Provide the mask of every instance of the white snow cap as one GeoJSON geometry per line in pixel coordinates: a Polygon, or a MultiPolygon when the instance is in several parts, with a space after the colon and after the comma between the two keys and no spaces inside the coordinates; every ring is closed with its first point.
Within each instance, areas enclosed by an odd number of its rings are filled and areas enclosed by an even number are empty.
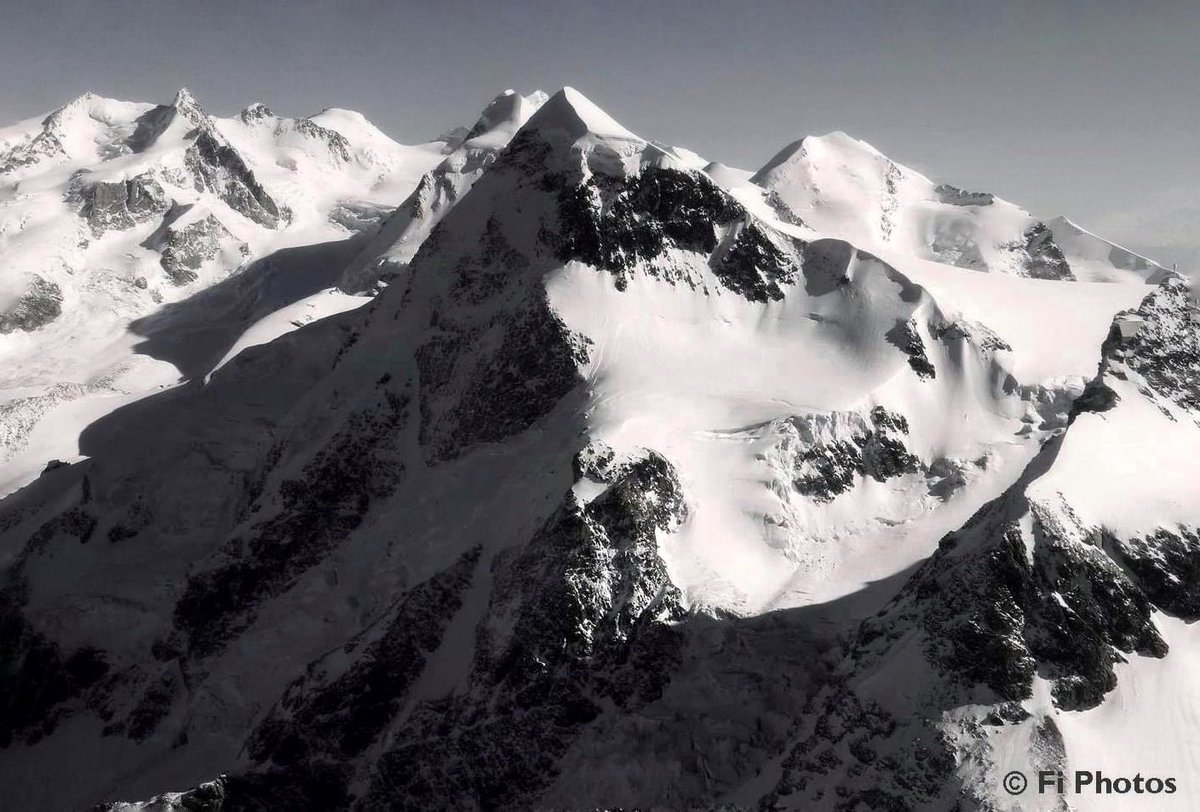
{"type": "Polygon", "coordinates": [[[472,146],[496,149],[502,148],[516,131],[529,120],[534,113],[545,104],[549,97],[545,92],[538,90],[525,97],[509,88],[492,99],[481,114],[479,119],[467,133],[466,139],[472,146]]]}
{"type": "Polygon", "coordinates": [[[752,178],[752,182],[759,184],[769,184],[773,175],[786,173],[788,165],[810,156],[817,158],[840,154],[843,160],[850,156],[860,159],[876,159],[885,158],[881,152],[867,142],[853,137],[842,131],[834,131],[821,136],[806,136],[787,145],[766,163],[752,178]]]}
{"type": "Polygon", "coordinates": [[[568,86],[563,88],[548,99],[530,119],[527,126],[544,133],[559,131],[565,132],[575,140],[590,135],[607,138],[642,140],[615,120],[576,89],[568,86]]]}

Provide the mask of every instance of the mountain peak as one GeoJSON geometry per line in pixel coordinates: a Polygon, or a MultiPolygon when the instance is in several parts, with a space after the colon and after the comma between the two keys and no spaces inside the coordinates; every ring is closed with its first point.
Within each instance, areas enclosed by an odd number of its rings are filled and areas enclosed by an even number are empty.
{"type": "Polygon", "coordinates": [[[576,140],[589,135],[604,138],[627,140],[643,140],[627,129],[576,89],[566,86],[550,97],[530,119],[526,126],[544,133],[563,132],[576,140]]]}
{"type": "Polygon", "coordinates": [[[61,123],[65,120],[80,115],[91,117],[96,110],[102,118],[111,109],[129,105],[127,103],[104,97],[91,91],[87,91],[48,114],[42,122],[43,126],[50,126],[61,123]]]}
{"type": "Polygon", "coordinates": [[[274,118],[275,114],[267,105],[261,102],[254,102],[248,106],[239,113],[240,120],[245,123],[250,123],[267,118],[274,118]]]}
{"type": "Polygon", "coordinates": [[[782,167],[811,155],[821,153],[838,152],[846,154],[855,154],[875,159],[886,158],[883,154],[869,143],[851,136],[843,131],[837,130],[821,135],[808,135],[791,142],[778,152],[756,172],[752,179],[754,183],[761,184],[782,167]]]}
{"type": "Polygon", "coordinates": [[[508,89],[494,97],[485,108],[477,121],[467,132],[462,141],[472,141],[491,133],[500,133],[505,143],[549,98],[545,92],[538,90],[524,97],[512,89],[508,89]]]}
{"type": "Polygon", "coordinates": [[[187,87],[181,87],[169,105],[195,125],[200,125],[209,119],[206,112],[187,87]]]}

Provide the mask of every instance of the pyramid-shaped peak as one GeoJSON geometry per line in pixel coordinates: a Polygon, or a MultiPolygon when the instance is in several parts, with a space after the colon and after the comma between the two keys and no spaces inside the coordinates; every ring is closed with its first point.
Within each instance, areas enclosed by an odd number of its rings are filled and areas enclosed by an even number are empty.
{"type": "Polygon", "coordinates": [[[196,125],[207,121],[207,114],[188,88],[182,87],[177,93],[169,106],[173,108],[179,113],[196,125]]]}
{"type": "Polygon", "coordinates": [[[564,132],[575,140],[590,135],[602,138],[641,140],[577,90],[571,87],[565,87],[548,99],[530,119],[526,127],[543,133],[564,132]]]}
{"type": "Polygon", "coordinates": [[[760,168],[751,180],[755,183],[762,183],[772,175],[788,165],[806,158],[811,160],[822,161],[839,156],[843,159],[887,159],[884,155],[869,143],[839,130],[818,136],[810,135],[789,143],[760,168]]]}
{"type": "Polygon", "coordinates": [[[172,106],[180,107],[183,106],[200,106],[191,91],[186,87],[181,87],[176,93],[172,102],[172,106]]]}

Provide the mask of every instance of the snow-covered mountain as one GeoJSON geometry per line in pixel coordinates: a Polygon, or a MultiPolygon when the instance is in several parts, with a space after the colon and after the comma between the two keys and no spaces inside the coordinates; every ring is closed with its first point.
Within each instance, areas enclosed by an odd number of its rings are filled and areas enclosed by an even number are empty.
{"type": "MultiPolygon", "coordinates": [[[[15,808],[202,809],[590,808],[955,809],[1062,808],[1058,796],[1013,800],[998,783],[1007,770],[1063,767],[1200,778],[1186,741],[1197,707],[1180,687],[1195,676],[1189,628],[1198,558],[1194,445],[1200,441],[1200,338],[1194,301],[1183,280],[1062,220],[1047,223],[1035,246],[1002,247],[1037,225],[1004,201],[942,189],[895,164],[892,196],[873,192],[878,152],[839,136],[802,142],[753,175],[641,138],[570,87],[553,95],[502,93],[469,131],[427,146],[400,147],[345,111],[287,121],[256,105],[230,121],[205,117],[186,96],[165,109],[99,104],[102,137],[8,135],[8,163],[62,192],[73,161],[133,161],[150,148],[98,158],[76,142],[116,143],[119,122],[186,118],[193,125],[162,145],[161,162],[182,161],[190,186],[148,167],[162,197],[122,174],[124,206],[104,222],[135,220],[150,260],[166,270],[154,240],[186,192],[261,259],[226,278],[233,261],[214,256],[169,304],[137,311],[132,329],[183,384],[127,401],[109,414],[41,423],[79,428],[78,454],[0,501],[0,781],[15,808]],[[934,248],[947,232],[966,234],[984,259],[973,266],[934,248]],[[295,325],[281,317],[322,297],[352,302],[295,325]],[[1102,742],[1124,739],[1158,747],[1135,764],[1102,742]],[[1143,714],[1177,719],[1165,733],[1143,714]]],[[[13,332],[52,358],[67,358],[66,297],[57,320],[13,332]]],[[[91,196],[46,220],[88,229],[91,196]]],[[[1107,800],[1069,796],[1070,809],[1094,809],[1107,800]]],[[[133,312],[103,322],[116,334],[133,312]]]]}
{"type": "MultiPolygon", "coordinates": [[[[256,103],[229,120],[210,117],[185,89],[168,105],[134,104],[85,95],[40,120],[0,130],[0,460],[0,494],[28,481],[51,458],[74,458],[77,432],[102,413],[200,371],[193,359],[215,362],[257,317],[290,304],[289,319],[317,316],[362,304],[363,299],[315,293],[336,284],[343,258],[331,269],[310,266],[330,261],[315,245],[346,242],[347,235],[370,232],[442,157],[443,142],[408,147],[393,142],[355,112],[327,110],[311,118],[285,119],[256,103]],[[178,322],[199,290],[224,282],[240,270],[237,314],[206,306],[200,320],[208,335],[189,334],[186,363],[179,359],[180,348],[160,348],[155,338],[166,329],[179,336],[178,322]],[[229,314],[234,321],[221,330],[213,322],[229,314]],[[286,276],[268,267],[287,261],[286,276]],[[56,418],[39,433],[45,415],[56,418]]],[[[357,242],[337,249],[352,253],[357,242]]]]}
{"type": "Polygon", "coordinates": [[[773,203],[821,233],[835,235],[885,256],[913,256],[958,267],[1048,279],[1076,279],[1086,281],[1160,281],[1167,272],[1154,262],[1093,235],[1061,216],[1042,222],[1019,207],[986,192],[969,191],[932,180],[892,160],[868,144],[838,131],[824,136],[803,138],[782,150],[750,179],[773,203]]]}

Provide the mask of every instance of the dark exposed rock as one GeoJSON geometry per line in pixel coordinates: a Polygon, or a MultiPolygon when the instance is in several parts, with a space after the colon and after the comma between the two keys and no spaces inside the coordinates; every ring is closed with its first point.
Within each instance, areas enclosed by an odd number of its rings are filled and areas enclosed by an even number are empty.
{"type": "Polygon", "coordinates": [[[265,104],[260,102],[256,102],[249,105],[239,113],[239,118],[243,123],[250,124],[267,119],[271,119],[275,118],[274,112],[265,104]]]}
{"type": "Polygon", "coordinates": [[[197,191],[211,191],[232,208],[252,221],[269,228],[278,228],[290,221],[291,215],[287,208],[279,206],[259,183],[236,150],[222,139],[210,128],[200,128],[194,142],[185,152],[185,164],[194,176],[197,191]]]}
{"type": "Polygon", "coordinates": [[[550,239],[559,261],[580,261],[615,274],[618,288],[624,289],[633,267],[651,275],[694,284],[694,280],[673,278],[672,272],[655,264],[669,247],[708,255],[710,268],[723,286],[753,301],[766,302],[783,298],[782,286],[796,281],[800,275],[802,242],[787,240],[762,227],[744,208],[703,174],[649,166],[631,178],[619,178],[597,173],[576,186],[564,176],[552,173],[545,178],[546,188],[557,193],[559,232],[550,239]],[[718,228],[727,231],[723,239],[718,239],[718,228]]]}
{"type": "Polygon", "coordinates": [[[61,159],[66,157],[66,151],[63,145],[62,138],[67,117],[72,106],[88,99],[86,95],[51,113],[41,122],[42,128],[31,136],[11,147],[7,153],[0,153],[0,174],[5,174],[38,163],[47,158],[61,159]]]}
{"type": "MultiPolygon", "coordinates": [[[[94,807],[92,812],[227,812],[231,808],[226,802],[230,782],[224,775],[213,781],[207,782],[187,791],[160,795],[143,802],[119,802],[104,804],[94,807]]],[[[298,809],[303,807],[293,806],[288,808],[298,809]]]]}
{"type": "Polygon", "coordinates": [[[1098,705],[1117,680],[1111,664],[1120,661],[1116,651],[1159,657],[1166,655],[1167,647],[1158,634],[1151,617],[1153,606],[1139,587],[1100,548],[1064,539],[1056,517],[1039,516],[1035,507],[1034,575],[1039,599],[1033,623],[1026,623],[1025,637],[1043,675],[1054,680],[1053,697],[1056,704],[1065,710],[1086,709],[1098,705]]]}
{"type": "Polygon", "coordinates": [[[308,137],[323,143],[334,157],[345,163],[349,163],[351,159],[349,141],[340,133],[320,125],[308,118],[300,118],[294,120],[292,125],[296,131],[308,137]]]}
{"type": "Polygon", "coordinates": [[[22,613],[23,591],[21,583],[11,583],[0,592],[0,749],[9,747],[15,740],[32,744],[54,730],[59,720],[63,706],[79,698],[106,675],[109,669],[104,653],[98,649],[87,647],[68,653],[32,626],[22,613]]]}
{"type": "Polygon", "coordinates": [[[554,775],[556,762],[579,732],[606,704],[629,710],[658,696],[680,652],[680,636],[668,623],[682,616],[679,593],[671,584],[656,550],[656,532],[672,530],[683,518],[685,509],[676,476],[669,463],[651,452],[599,497],[583,507],[570,495],[525,549],[498,557],[493,568],[494,588],[486,623],[480,628],[469,693],[415,707],[407,730],[379,760],[367,795],[355,806],[362,809],[420,808],[432,805],[491,809],[527,807],[554,775]]]}
{"type": "Polygon", "coordinates": [[[1069,265],[1061,249],[1055,241],[1052,231],[1043,222],[1037,222],[1028,229],[1023,236],[1025,242],[1021,247],[1025,255],[1024,267],[1027,274],[1031,277],[1042,279],[1063,280],[1071,280],[1075,278],[1069,265]]]}
{"type": "Polygon", "coordinates": [[[907,448],[904,441],[909,429],[906,418],[877,405],[871,412],[868,420],[849,418],[843,424],[820,416],[790,420],[797,433],[799,448],[794,458],[793,485],[797,491],[819,502],[827,502],[854,487],[860,477],[867,476],[881,482],[919,469],[921,463],[907,448]]]}
{"type": "Polygon", "coordinates": [[[113,183],[98,182],[85,186],[79,194],[84,203],[80,214],[87,220],[94,236],[98,237],[110,230],[122,230],[150,220],[169,209],[170,204],[163,189],[154,178],[146,174],[113,183]]]}
{"type": "Polygon", "coordinates": [[[9,149],[7,153],[0,154],[0,174],[5,174],[35,164],[48,157],[63,157],[66,153],[61,141],[53,131],[42,130],[26,141],[16,145],[9,149]]]}
{"type": "Polygon", "coordinates": [[[450,459],[477,442],[497,442],[527,429],[579,384],[578,366],[587,362],[588,354],[586,339],[570,332],[544,301],[535,302],[514,312],[492,318],[491,323],[428,341],[416,353],[421,385],[421,441],[432,460],[450,459]],[[484,348],[485,352],[470,352],[471,347],[484,348]]]}
{"type": "Polygon", "coordinates": [[[992,352],[1011,351],[1012,347],[998,335],[985,325],[973,322],[960,321],[946,323],[935,328],[932,332],[933,337],[941,342],[954,343],[962,341],[969,341],[982,350],[992,352]]]}
{"type": "Polygon", "coordinates": [[[1105,361],[1101,371],[1132,372],[1144,379],[1152,392],[1182,408],[1200,412],[1200,313],[1191,298],[1191,288],[1182,277],[1174,276],[1165,280],[1148,295],[1134,312],[1118,314],[1104,346],[1105,361]],[[1134,314],[1140,319],[1135,335],[1127,338],[1122,335],[1117,323],[1134,314]]]}
{"type": "Polygon", "coordinates": [[[575,456],[573,463],[575,476],[579,479],[584,478],[603,483],[610,483],[614,481],[617,475],[617,460],[614,450],[604,442],[597,440],[593,440],[575,456]]]}
{"type": "MultiPolygon", "coordinates": [[[[861,448],[856,440],[837,440],[812,446],[797,458],[798,466],[793,484],[797,491],[819,502],[831,501],[834,497],[851,489],[859,477],[865,473],[861,448]]],[[[866,437],[860,436],[855,439],[865,443],[866,437]]]]}
{"type": "Polygon", "coordinates": [[[619,287],[623,287],[628,273],[633,267],[653,263],[669,246],[710,255],[717,246],[716,227],[728,224],[745,216],[744,209],[703,175],[670,169],[648,167],[632,178],[622,179],[596,173],[577,186],[560,177],[548,178],[550,185],[560,187],[557,194],[559,229],[553,243],[560,261],[579,261],[616,274],[619,287]]]}
{"type": "Polygon", "coordinates": [[[425,668],[428,655],[437,649],[449,624],[462,605],[463,594],[470,584],[480,557],[480,548],[473,548],[451,566],[408,591],[390,607],[384,618],[347,643],[337,657],[354,657],[352,665],[339,673],[328,674],[324,660],[315,663],[285,691],[283,698],[251,736],[247,750],[261,768],[235,778],[230,793],[237,809],[277,809],[280,798],[294,798],[291,808],[345,808],[349,802],[350,765],[394,720],[411,688],[425,668]]]}
{"type": "Polygon", "coordinates": [[[187,636],[189,653],[200,658],[220,650],[228,640],[253,623],[257,607],[264,599],[284,592],[305,572],[325,558],[360,524],[373,499],[389,494],[404,476],[405,466],[394,452],[397,436],[407,420],[408,398],[385,390],[376,409],[361,411],[347,421],[330,443],[320,450],[297,479],[285,479],[278,484],[280,504],[276,513],[258,522],[227,544],[220,559],[228,563],[192,574],[174,612],[175,626],[187,636]]]}
{"type": "Polygon", "coordinates": [[[1200,619],[1200,535],[1195,530],[1181,527],[1174,530],[1162,528],[1147,536],[1124,539],[1109,538],[1106,545],[1112,549],[1118,561],[1130,571],[1153,604],[1165,612],[1190,622],[1200,619]]]}
{"type": "Polygon", "coordinates": [[[897,321],[896,325],[886,333],[887,340],[907,355],[909,365],[918,376],[924,379],[931,379],[936,377],[936,369],[928,358],[924,342],[917,330],[915,322],[911,319],[906,321],[901,320],[897,321]]]}
{"type": "MultiPolygon", "coordinates": [[[[1027,541],[1017,523],[1004,520],[1005,505],[1001,502],[985,507],[965,528],[945,538],[938,552],[902,591],[899,606],[913,598],[926,636],[929,656],[965,684],[985,684],[999,701],[1018,701],[1029,696],[1035,670],[1054,681],[1055,702],[1067,709],[1094,707],[1115,683],[1112,667],[1120,651],[1162,656],[1166,650],[1153,625],[1150,604],[1134,583],[1102,552],[1079,538],[1080,529],[1068,523],[1072,520],[1033,504],[1033,561],[1028,560],[1027,541]],[[959,555],[955,548],[964,543],[974,545],[967,555],[959,555]]],[[[860,632],[863,642],[885,637],[890,619],[869,619],[860,632]]]]}
{"type": "Polygon", "coordinates": [[[97,523],[95,518],[81,507],[72,507],[45,522],[31,535],[27,546],[30,551],[39,551],[60,536],[69,536],[81,543],[86,543],[90,540],[97,523]]]}
{"type": "Polygon", "coordinates": [[[984,206],[991,205],[994,201],[994,195],[988,193],[967,191],[948,184],[940,184],[933,189],[940,202],[958,206],[984,206]]]}
{"type": "Polygon", "coordinates": [[[771,235],[754,221],[746,220],[735,228],[734,235],[713,255],[710,265],[715,275],[725,286],[752,301],[764,302],[782,300],[785,295],[781,286],[795,282],[801,274],[801,263],[793,251],[804,246],[799,243],[783,248],[775,242],[779,239],[771,235]]]}
{"type": "Polygon", "coordinates": [[[61,315],[63,298],[61,290],[58,285],[39,276],[34,276],[28,291],[19,298],[14,306],[0,314],[0,335],[19,330],[30,332],[46,325],[53,321],[61,315]]]}
{"type": "Polygon", "coordinates": [[[196,280],[198,271],[204,263],[214,259],[220,253],[223,241],[232,240],[232,235],[214,215],[210,214],[182,225],[177,222],[188,209],[181,207],[172,209],[163,225],[147,240],[146,245],[157,248],[160,252],[160,265],[173,284],[181,286],[196,280]]]}

